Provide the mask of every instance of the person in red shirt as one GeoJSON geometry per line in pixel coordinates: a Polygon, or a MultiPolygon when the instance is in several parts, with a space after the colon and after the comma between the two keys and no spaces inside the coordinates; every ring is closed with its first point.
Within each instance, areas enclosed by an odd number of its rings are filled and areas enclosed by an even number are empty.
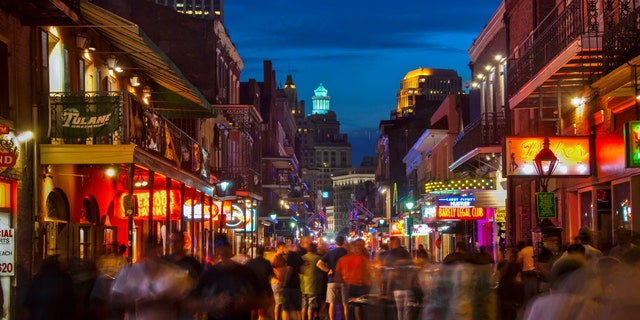
{"type": "Polygon", "coordinates": [[[368,294],[372,284],[372,280],[371,276],[372,270],[369,253],[365,246],[364,239],[355,239],[350,246],[350,252],[346,255],[340,258],[336,266],[335,281],[342,284],[343,288],[343,303],[347,305],[347,320],[360,320],[364,318],[362,306],[356,303],[358,298],[368,294]]]}

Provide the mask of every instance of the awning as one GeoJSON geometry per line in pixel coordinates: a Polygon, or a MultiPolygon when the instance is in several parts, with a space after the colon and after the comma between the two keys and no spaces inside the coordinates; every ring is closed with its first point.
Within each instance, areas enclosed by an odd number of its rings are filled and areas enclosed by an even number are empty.
{"type": "Polygon", "coordinates": [[[502,153],[502,146],[488,146],[486,147],[481,147],[475,148],[449,165],[449,170],[452,171],[464,163],[472,159],[478,155],[490,153],[502,153]]]}
{"type": "Polygon", "coordinates": [[[151,154],[138,147],[134,144],[112,145],[58,144],[40,144],[40,161],[42,165],[53,164],[98,165],[123,164],[134,163],[145,167],[165,176],[186,184],[208,195],[213,195],[213,187],[205,181],[193,175],[178,169],[172,164],[165,161],[158,161],[158,157],[151,154]]]}
{"type": "Polygon", "coordinates": [[[122,51],[155,82],[159,85],[152,93],[152,98],[155,110],[169,118],[192,118],[215,117],[215,110],[198,89],[186,79],[182,73],[166,55],[149,38],[136,24],[86,1],[80,1],[82,18],[94,26],[96,31],[109,40],[113,46],[122,51]]]}

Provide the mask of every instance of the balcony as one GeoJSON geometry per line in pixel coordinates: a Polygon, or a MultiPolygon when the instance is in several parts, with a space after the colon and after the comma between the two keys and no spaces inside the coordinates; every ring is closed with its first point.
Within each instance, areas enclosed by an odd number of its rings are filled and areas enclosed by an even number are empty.
{"type": "Polygon", "coordinates": [[[605,28],[603,42],[604,69],[606,75],[623,65],[640,55],[640,42],[636,41],[640,38],[640,7],[631,10],[627,1],[626,6],[621,4],[618,7],[605,9],[605,28]]]}
{"type": "Polygon", "coordinates": [[[456,137],[453,148],[453,153],[454,159],[460,159],[475,149],[482,147],[500,146],[505,136],[505,128],[506,124],[504,114],[505,113],[500,112],[496,113],[484,113],[480,118],[466,126],[462,132],[456,137]]]}
{"type": "Polygon", "coordinates": [[[113,92],[55,92],[49,94],[50,116],[50,144],[41,144],[43,163],[58,164],[100,164],[145,162],[149,165],[163,163],[168,167],[177,168],[198,177],[204,182],[209,182],[209,154],[196,140],[189,136],[171,122],[148,107],[131,93],[113,92]]]}
{"type": "Polygon", "coordinates": [[[602,48],[601,33],[599,29],[597,6],[593,5],[592,1],[582,0],[580,1],[560,2],[529,36],[518,46],[514,50],[509,58],[507,90],[511,108],[532,108],[542,106],[558,106],[558,92],[580,92],[584,86],[600,78],[602,74],[602,48]]]}

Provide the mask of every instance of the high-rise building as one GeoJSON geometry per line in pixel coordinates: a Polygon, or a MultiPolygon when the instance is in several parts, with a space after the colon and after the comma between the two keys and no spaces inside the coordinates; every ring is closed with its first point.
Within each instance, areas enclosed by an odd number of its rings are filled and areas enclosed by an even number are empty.
{"type": "Polygon", "coordinates": [[[172,7],[175,10],[181,13],[195,17],[208,18],[216,17],[222,19],[223,16],[224,0],[154,0],[156,4],[172,7]]]}
{"type": "MultiPolygon", "coordinates": [[[[298,142],[297,151],[303,179],[308,185],[310,190],[314,190],[318,196],[316,202],[317,210],[321,207],[333,206],[333,185],[331,177],[335,170],[351,167],[351,145],[346,134],[340,133],[340,123],[335,112],[330,109],[330,97],[326,88],[321,83],[314,92],[312,113],[304,117],[295,116],[298,128],[296,138],[298,142]]],[[[288,79],[286,87],[296,87],[288,79]]],[[[304,112],[304,103],[298,108],[298,112],[304,112]]],[[[285,90],[289,96],[293,90],[285,90]]],[[[328,216],[331,210],[327,209],[328,216]]]]}
{"type": "Polygon", "coordinates": [[[420,67],[407,73],[400,83],[400,88],[397,93],[397,106],[394,117],[405,117],[418,112],[422,104],[432,105],[428,102],[437,102],[433,107],[434,110],[449,94],[461,93],[462,81],[455,70],[446,69],[424,68],[420,67]]]}

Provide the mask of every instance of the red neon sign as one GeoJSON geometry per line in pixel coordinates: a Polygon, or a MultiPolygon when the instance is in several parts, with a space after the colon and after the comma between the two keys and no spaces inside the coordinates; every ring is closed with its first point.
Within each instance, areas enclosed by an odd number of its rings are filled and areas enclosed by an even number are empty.
{"type": "Polygon", "coordinates": [[[437,219],[448,220],[477,220],[486,218],[486,212],[485,208],[479,207],[438,207],[436,213],[437,219]]]}
{"type": "MultiPolygon", "coordinates": [[[[170,215],[173,219],[178,217],[176,216],[180,209],[179,204],[180,194],[178,190],[170,190],[168,195],[166,190],[159,191],[154,191],[152,214],[154,219],[166,219],[167,201],[170,205],[170,215]]],[[[149,191],[139,190],[134,190],[134,195],[136,199],[136,204],[137,208],[135,218],[147,218],[150,212],[149,203],[150,194],[149,191]]],[[[114,215],[119,218],[126,218],[124,207],[124,197],[125,193],[122,193],[116,196],[116,203],[114,215]]]]}

